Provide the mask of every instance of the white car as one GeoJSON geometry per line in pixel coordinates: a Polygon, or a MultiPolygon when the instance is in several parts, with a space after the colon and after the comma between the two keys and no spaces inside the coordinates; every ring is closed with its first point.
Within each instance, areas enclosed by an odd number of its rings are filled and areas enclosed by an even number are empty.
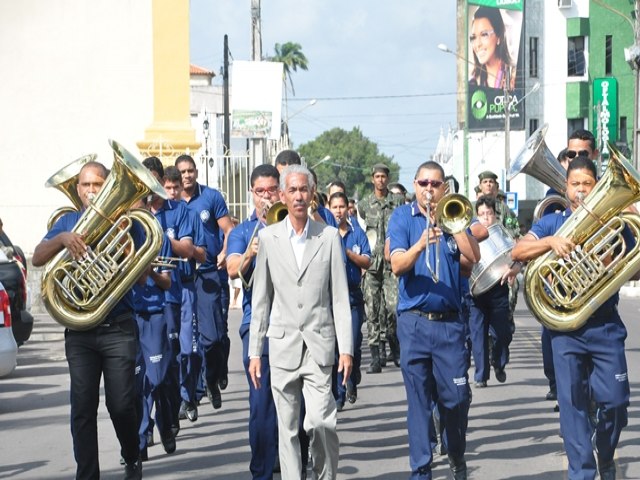
{"type": "Polygon", "coordinates": [[[0,285],[0,377],[3,377],[13,372],[17,364],[17,345],[14,338],[11,325],[11,320],[10,299],[1,282],[0,285]]]}

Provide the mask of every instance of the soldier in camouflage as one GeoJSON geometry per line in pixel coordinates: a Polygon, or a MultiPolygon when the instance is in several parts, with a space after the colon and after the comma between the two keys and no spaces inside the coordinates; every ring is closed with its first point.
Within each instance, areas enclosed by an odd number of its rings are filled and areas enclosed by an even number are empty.
{"type": "MultiPolygon", "coordinates": [[[[505,193],[498,189],[497,179],[497,175],[490,171],[485,171],[479,174],[479,181],[480,195],[490,196],[496,199],[495,207],[497,222],[502,224],[512,237],[515,240],[519,239],[521,235],[518,219],[515,213],[510,209],[506,203],[506,197],[505,193]]],[[[512,333],[515,331],[515,325],[513,319],[513,314],[515,310],[519,285],[517,276],[514,281],[509,287],[510,318],[512,333]]]]}
{"type": "Polygon", "coordinates": [[[369,240],[372,254],[371,259],[371,265],[363,277],[363,289],[367,321],[368,341],[372,358],[370,366],[366,373],[380,373],[387,360],[384,343],[388,342],[391,352],[390,358],[399,367],[400,354],[399,345],[396,335],[396,310],[398,289],[397,280],[391,271],[390,264],[384,257],[384,249],[387,225],[392,212],[396,206],[404,204],[403,196],[393,194],[388,189],[390,168],[383,164],[375,164],[372,171],[372,181],[375,191],[358,202],[358,210],[366,225],[366,233],[369,240]]]}

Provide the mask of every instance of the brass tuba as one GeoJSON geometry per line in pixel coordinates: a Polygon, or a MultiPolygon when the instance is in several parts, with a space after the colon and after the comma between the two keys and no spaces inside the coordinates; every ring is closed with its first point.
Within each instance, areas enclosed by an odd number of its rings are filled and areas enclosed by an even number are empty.
{"type": "Polygon", "coordinates": [[[566,175],[565,169],[551,152],[547,146],[544,138],[548,129],[548,124],[544,124],[530,136],[514,159],[507,174],[507,178],[510,182],[518,173],[525,173],[556,190],[559,194],[548,195],[536,205],[533,216],[534,221],[538,221],[549,207],[556,205],[563,210],[569,207],[569,203],[565,196],[566,187],[565,183],[566,175]]]}
{"type": "Polygon", "coordinates": [[[580,328],[597,309],[640,269],[640,215],[621,211],[640,199],[640,175],[618,151],[610,145],[611,155],[606,172],[588,196],[557,232],[555,235],[571,239],[577,246],[568,259],[558,258],[552,250],[529,263],[525,275],[525,296],[528,307],[540,323],[554,331],[570,331],[580,328]],[[622,235],[625,226],[629,226],[636,243],[632,249],[627,245],[622,235]]]}
{"type": "MultiPolygon", "coordinates": [[[[163,233],[159,223],[151,213],[143,209],[131,209],[138,200],[153,193],[166,199],[164,188],[136,158],[115,141],[109,140],[114,153],[113,167],[99,193],[82,215],[72,231],[83,235],[89,251],[84,259],[75,261],[65,248],[48,262],[44,269],[41,286],[43,302],[47,310],[58,323],[72,330],[88,330],[100,324],[150,264],[155,260],[161,248],[163,233]],[[140,223],[145,233],[145,241],[139,249],[135,247],[130,231],[134,220],[140,223]]],[[[61,176],[61,182],[53,181],[50,186],[56,186],[69,195],[75,206],[83,207],[72,186],[79,170],[74,174],[61,176]]]]}

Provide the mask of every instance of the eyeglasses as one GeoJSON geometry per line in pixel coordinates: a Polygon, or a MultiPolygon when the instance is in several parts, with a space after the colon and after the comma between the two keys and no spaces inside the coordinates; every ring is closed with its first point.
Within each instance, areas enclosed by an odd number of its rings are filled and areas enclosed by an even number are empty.
{"type": "Polygon", "coordinates": [[[572,159],[579,155],[580,156],[584,156],[589,157],[591,153],[587,150],[581,150],[577,152],[574,150],[567,150],[564,156],[570,159],[572,159]]]}
{"type": "Polygon", "coordinates": [[[416,183],[421,187],[428,187],[429,185],[433,187],[434,188],[438,188],[443,185],[444,182],[439,180],[423,179],[425,180],[416,180],[416,183]]]}
{"type": "Polygon", "coordinates": [[[278,186],[271,186],[266,188],[258,187],[253,189],[252,191],[257,195],[262,195],[266,193],[273,194],[277,192],[278,188],[278,186]]]}
{"type": "Polygon", "coordinates": [[[484,41],[488,39],[490,36],[494,34],[494,30],[484,30],[486,31],[481,31],[477,37],[475,34],[470,35],[469,38],[470,43],[474,42],[479,38],[484,41]]]}

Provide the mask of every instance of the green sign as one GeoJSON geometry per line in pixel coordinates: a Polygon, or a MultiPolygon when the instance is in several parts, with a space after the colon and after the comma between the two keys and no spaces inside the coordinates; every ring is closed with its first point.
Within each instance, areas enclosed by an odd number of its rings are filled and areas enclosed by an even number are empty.
{"type": "Polygon", "coordinates": [[[618,83],[616,78],[610,77],[595,79],[593,83],[593,103],[596,113],[593,119],[593,132],[597,134],[598,142],[598,146],[602,153],[608,153],[608,142],[615,143],[618,139],[618,83]]]}
{"type": "Polygon", "coordinates": [[[524,6],[524,0],[468,0],[469,4],[484,6],[502,9],[518,10],[522,11],[524,6]]]}

